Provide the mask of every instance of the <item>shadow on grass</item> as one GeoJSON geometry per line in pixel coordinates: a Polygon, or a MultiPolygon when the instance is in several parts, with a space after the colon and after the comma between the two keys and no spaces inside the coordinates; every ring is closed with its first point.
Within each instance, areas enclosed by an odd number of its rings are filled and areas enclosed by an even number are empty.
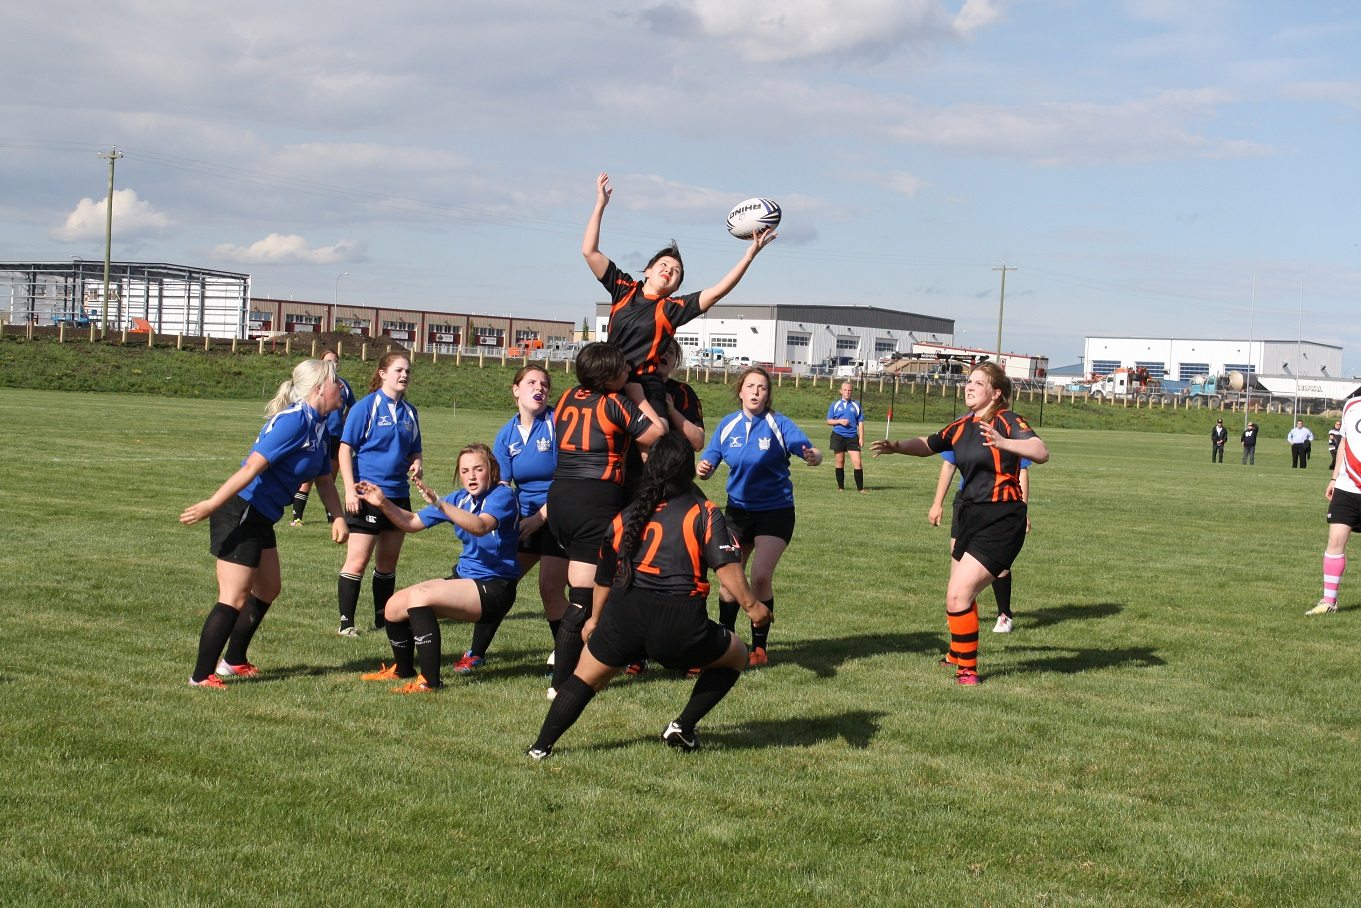
{"type": "MultiPolygon", "coordinates": [[[[715,730],[700,725],[701,742],[704,746],[738,750],[777,747],[809,747],[841,739],[847,746],[857,749],[866,749],[879,731],[883,718],[890,714],[885,711],[858,710],[820,716],[801,716],[784,719],[757,721],[715,730]]],[[[641,740],[656,740],[650,737],[623,739],[590,745],[582,749],[594,751],[616,750],[635,745],[641,740]]]]}
{"type": "Polygon", "coordinates": [[[1012,674],[1051,672],[1071,674],[1121,667],[1156,667],[1168,664],[1150,647],[1132,647],[1108,649],[1092,648],[1068,649],[1014,646],[1007,649],[1010,656],[1030,653],[1035,655],[1024,656],[1013,666],[984,672],[990,677],[999,677],[1012,674]]]}
{"type": "Polygon", "coordinates": [[[1018,629],[1042,628],[1072,620],[1089,620],[1112,617],[1123,611],[1123,603],[1105,603],[1085,604],[1073,603],[1034,610],[1019,608],[1016,620],[1018,629]]]}

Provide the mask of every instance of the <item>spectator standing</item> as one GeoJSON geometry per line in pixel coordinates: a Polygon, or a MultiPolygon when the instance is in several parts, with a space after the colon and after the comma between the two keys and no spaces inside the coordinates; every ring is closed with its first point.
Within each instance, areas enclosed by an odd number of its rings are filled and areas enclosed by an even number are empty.
{"type": "Polygon", "coordinates": [[[1258,425],[1254,422],[1250,422],[1245,429],[1240,438],[1243,450],[1241,463],[1245,465],[1255,465],[1255,449],[1257,441],[1258,429],[1258,425]]]}
{"type": "Polygon", "coordinates": [[[1224,450],[1228,437],[1228,433],[1222,419],[1217,420],[1211,434],[1212,440],[1212,462],[1223,463],[1224,450]]]}
{"type": "Polygon", "coordinates": [[[1292,468],[1306,469],[1312,441],[1314,437],[1312,432],[1304,424],[1303,419],[1297,419],[1295,427],[1290,430],[1287,436],[1287,441],[1291,446],[1292,468]]]}

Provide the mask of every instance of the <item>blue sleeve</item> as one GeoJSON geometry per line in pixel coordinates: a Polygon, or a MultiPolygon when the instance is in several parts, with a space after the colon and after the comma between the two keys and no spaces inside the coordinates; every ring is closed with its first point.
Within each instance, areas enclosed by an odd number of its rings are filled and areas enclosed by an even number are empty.
{"type": "Polygon", "coordinates": [[[942,460],[951,464],[956,464],[956,459],[953,450],[949,450],[938,453],[942,460]]]}
{"type": "Polygon", "coordinates": [[[833,413],[837,402],[833,401],[828,407],[826,419],[831,420],[833,417],[833,413]]]}
{"type": "Polygon", "coordinates": [[[714,430],[706,447],[701,455],[701,460],[706,461],[716,467],[723,461],[719,448],[719,439],[718,437],[723,425],[728,421],[726,417],[719,421],[714,430]]]}
{"type": "Polygon", "coordinates": [[[252,448],[252,452],[259,453],[270,463],[275,463],[282,457],[298,447],[305,439],[305,425],[301,412],[293,409],[276,415],[265,424],[252,448]]]}
{"type": "Polygon", "coordinates": [[[350,410],[346,418],[341,437],[342,443],[346,444],[353,448],[357,449],[360,445],[364,430],[364,422],[371,407],[370,396],[366,396],[358,401],[350,410]]]}
{"type": "Polygon", "coordinates": [[[407,405],[411,412],[413,423],[415,427],[410,453],[412,456],[421,454],[423,450],[422,443],[418,412],[415,407],[408,403],[407,405]]]}
{"type": "Polygon", "coordinates": [[[512,417],[511,421],[506,424],[498,433],[493,444],[493,454],[497,462],[502,482],[513,483],[513,460],[510,455],[509,442],[510,433],[515,431],[515,423],[519,417],[512,417]]]}
{"type": "MultiPolygon", "coordinates": [[[[450,519],[446,516],[438,505],[432,504],[424,507],[417,515],[424,527],[429,528],[441,523],[453,523],[450,519]]],[[[442,501],[455,507],[454,499],[457,493],[451,493],[443,497],[442,501]]]]}
{"type": "Polygon", "coordinates": [[[801,456],[806,449],[814,447],[813,443],[797,424],[781,413],[775,414],[777,423],[786,440],[786,448],[792,455],[801,456]]]}
{"type": "Polygon", "coordinates": [[[518,520],[519,506],[517,498],[514,492],[508,485],[503,484],[498,486],[490,492],[483,507],[482,513],[491,515],[496,519],[498,527],[503,527],[508,520],[513,523],[518,520]]]}

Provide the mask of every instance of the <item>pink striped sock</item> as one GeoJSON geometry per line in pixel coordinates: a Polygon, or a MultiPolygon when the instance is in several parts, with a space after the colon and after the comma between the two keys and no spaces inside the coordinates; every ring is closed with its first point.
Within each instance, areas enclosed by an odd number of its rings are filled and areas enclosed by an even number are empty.
{"type": "Polygon", "coordinates": [[[1323,557],[1323,598],[1330,603],[1336,603],[1341,580],[1346,568],[1346,558],[1345,553],[1336,555],[1325,553],[1323,557]]]}

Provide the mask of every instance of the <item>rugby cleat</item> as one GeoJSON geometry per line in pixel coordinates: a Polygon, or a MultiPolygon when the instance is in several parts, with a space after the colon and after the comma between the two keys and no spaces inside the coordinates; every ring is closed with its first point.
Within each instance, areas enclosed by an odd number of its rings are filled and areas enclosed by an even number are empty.
{"type": "Polygon", "coordinates": [[[748,664],[748,668],[758,668],[768,665],[769,659],[765,647],[756,647],[749,653],[748,664]]]}
{"type": "Polygon", "coordinates": [[[404,679],[397,672],[395,663],[389,666],[380,662],[380,670],[373,672],[361,674],[361,680],[366,681],[399,681],[404,679]]]}
{"type": "Polygon", "coordinates": [[[358,638],[360,635],[358,628],[352,625],[348,626],[342,625],[337,632],[339,636],[347,638],[358,638]]]}
{"type": "Polygon", "coordinates": [[[1309,616],[1316,615],[1331,614],[1337,612],[1337,606],[1335,602],[1331,602],[1325,598],[1321,598],[1315,606],[1304,613],[1309,616]]]}
{"type": "Polygon", "coordinates": [[[430,685],[426,680],[423,675],[418,674],[416,678],[403,685],[392,689],[394,693],[405,694],[413,694],[434,693],[440,689],[430,685]]]}
{"type": "Polygon", "coordinates": [[[958,685],[967,686],[976,686],[981,684],[981,680],[975,670],[961,668],[956,673],[955,680],[958,685]]]}
{"type": "Polygon", "coordinates": [[[647,665],[646,661],[640,661],[629,664],[624,670],[624,674],[633,677],[643,674],[647,669],[647,665]]]}
{"type": "Polygon", "coordinates": [[[525,751],[525,755],[536,761],[543,761],[552,755],[552,748],[538,748],[532,746],[525,751]]]}
{"type": "Polygon", "coordinates": [[[214,674],[210,674],[209,676],[201,681],[194,681],[191,676],[189,680],[189,686],[222,690],[227,690],[227,685],[218,677],[214,674]]]}
{"type": "Polygon", "coordinates": [[[1008,616],[1003,614],[999,614],[995,625],[993,629],[993,633],[1012,633],[1012,619],[1008,616]]]}
{"type": "Polygon", "coordinates": [[[700,746],[698,736],[693,728],[687,733],[677,722],[672,721],[661,735],[661,740],[669,746],[689,752],[697,750],[700,746]]]}
{"type": "Polygon", "coordinates": [[[485,663],[485,657],[481,656],[475,656],[472,651],[468,651],[454,663],[453,669],[454,673],[464,675],[471,673],[485,663]]]}
{"type": "Polygon", "coordinates": [[[259,675],[259,668],[248,662],[238,665],[231,665],[224,659],[219,661],[216,670],[216,675],[223,678],[232,677],[253,678],[259,675]]]}

